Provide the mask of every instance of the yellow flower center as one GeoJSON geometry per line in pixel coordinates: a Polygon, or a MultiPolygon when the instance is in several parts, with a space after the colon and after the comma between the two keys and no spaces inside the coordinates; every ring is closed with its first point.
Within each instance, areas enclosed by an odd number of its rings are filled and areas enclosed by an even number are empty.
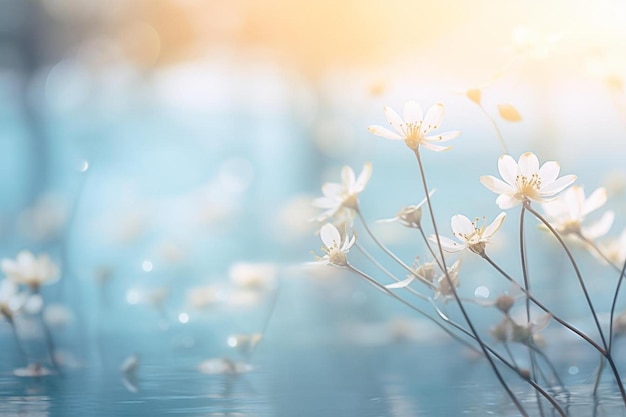
{"type": "Polygon", "coordinates": [[[347,266],[348,264],[347,258],[344,252],[341,251],[337,242],[334,240],[332,245],[324,250],[329,257],[329,263],[333,265],[340,266],[347,266]]]}
{"type": "Polygon", "coordinates": [[[540,176],[536,172],[529,177],[522,175],[517,175],[515,180],[515,184],[518,190],[518,196],[533,198],[531,197],[537,197],[539,191],[541,187],[541,180],[540,176]]]}
{"type": "Polygon", "coordinates": [[[422,134],[421,132],[422,122],[407,123],[403,125],[403,130],[405,134],[405,142],[408,147],[413,150],[417,149],[422,140],[422,134]]]}

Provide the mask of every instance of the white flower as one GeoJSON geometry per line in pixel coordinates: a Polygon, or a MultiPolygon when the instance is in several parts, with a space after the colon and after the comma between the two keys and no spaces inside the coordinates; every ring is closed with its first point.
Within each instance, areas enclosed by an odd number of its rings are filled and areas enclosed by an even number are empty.
{"type": "Polygon", "coordinates": [[[492,335],[496,341],[503,342],[514,342],[524,344],[529,344],[530,342],[537,343],[537,338],[541,337],[538,333],[548,325],[553,315],[546,313],[524,324],[518,324],[508,313],[495,328],[491,329],[492,335]]]}
{"type": "Polygon", "coordinates": [[[342,183],[325,183],[322,188],[324,196],[314,200],[313,204],[317,207],[327,209],[315,220],[323,221],[337,214],[341,209],[345,208],[354,210],[358,209],[358,194],[363,191],[371,176],[372,170],[372,165],[366,162],[360,175],[357,179],[353,170],[347,166],[343,167],[341,174],[342,179],[342,183]]]}
{"type": "Polygon", "coordinates": [[[587,239],[592,240],[604,235],[608,232],[613,223],[614,217],[614,213],[611,211],[606,212],[602,218],[597,222],[585,227],[581,226],[586,215],[604,205],[607,199],[607,191],[603,188],[596,189],[587,199],[581,186],[575,185],[562,193],[559,199],[542,204],[542,206],[551,225],[560,233],[564,235],[572,234],[579,235],[587,239]]]}
{"type": "MultiPolygon", "coordinates": [[[[601,253],[610,261],[621,268],[622,264],[626,261],[626,229],[624,229],[618,238],[614,238],[608,242],[604,243],[598,244],[598,247],[601,253]]],[[[595,250],[591,250],[591,253],[603,262],[606,261],[601,256],[597,254],[595,250]]]]}
{"type": "Polygon", "coordinates": [[[496,202],[501,209],[507,209],[522,203],[527,203],[531,201],[542,203],[549,201],[558,193],[577,180],[575,175],[568,175],[558,178],[560,167],[557,161],[546,161],[540,168],[537,156],[530,152],[525,152],[519,159],[518,163],[509,155],[502,155],[498,161],[498,169],[504,181],[489,175],[480,177],[481,183],[491,191],[500,194],[496,202]]]}
{"type": "MultiPolygon", "coordinates": [[[[507,213],[501,212],[492,223],[485,227],[483,217],[483,225],[478,225],[479,219],[477,218],[472,222],[465,216],[458,214],[452,217],[451,222],[451,227],[454,235],[460,242],[460,244],[444,236],[439,236],[439,240],[443,249],[448,252],[458,252],[466,248],[468,248],[475,253],[482,255],[485,253],[485,247],[491,237],[499,230],[503,223],[507,213]]],[[[428,239],[436,243],[438,238],[432,234],[428,239]]]]}
{"type": "Polygon", "coordinates": [[[445,302],[454,295],[454,289],[450,285],[451,282],[454,287],[454,288],[458,288],[460,284],[459,276],[460,260],[457,260],[454,264],[447,269],[448,277],[443,273],[439,278],[437,282],[437,287],[435,291],[434,299],[440,298],[438,297],[443,296],[445,302]],[[450,281],[447,280],[449,276],[450,281]]]}
{"type": "MultiPolygon", "coordinates": [[[[402,208],[402,209],[394,218],[384,219],[378,220],[378,222],[397,222],[407,227],[414,228],[421,228],[422,206],[428,201],[425,197],[420,203],[402,208]]],[[[436,190],[434,189],[429,192],[429,198],[433,195],[436,190]]]]}
{"type": "Polygon", "coordinates": [[[276,265],[269,263],[258,263],[236,262],[229,269],[229,279],[239,288],[257,291],[263,291],[273,287],[275,283],[277,274],[277,269],[276,265]]]}
{"type": "Polygon", "coordinates": [[[0,265],[3,272],[10,280],[17,284],[21,284],[26,285],[37,291],[42,284],[49,284],[55,282],[59,277],[59,269],[57,265],[52,262],[48,255],[44,254],[35,257],[30,251],[21,251],[17,256],[15,260],[9,259],[3,259],[0,265]]]}
{"type": "Polygon", "coordinates": [[[444,112],[444,105],[439,103],[431,107],[423,118],[422,108],[414,101],[408,101],[404,107],[404,121],[391,107],[385,107],[384,110],[387,120],[395,132],[378,125],[369,126],[368,130],[375,135],[394,140],[404,140],[407,146],[414,151],[418,150],[420,145],[433,151],[444,151],[451,148],[437,145],[434,143],[445,142],[457,137],[461,133],[458,131],[452,131],[434,135],[426,136],[432,131],[438,128],[443,118],[444,112]]]}
{"type": "Polygon", "coordinates": [[[325,246],[323,249],[326,254],[322,257],[316,258],[319,263],[335,265],[336,266],[347,266],[348,263],[346,255],[355,242],[356,236],[353,235],[349,240],[347,234],[343,240],[339,231],[332,223],[327,223],[320,229],[320,236],[325,246]]]}

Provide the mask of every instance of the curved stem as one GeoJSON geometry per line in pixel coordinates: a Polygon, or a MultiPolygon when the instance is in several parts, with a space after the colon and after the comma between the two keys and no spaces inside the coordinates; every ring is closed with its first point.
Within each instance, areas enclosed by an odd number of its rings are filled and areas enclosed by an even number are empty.
{"type": "Polygon", "coordinates": [[[384,252],[401,266],[408,272],[421,282],[427,285],[431,288],[434,288],[434,285],[421,277],[410,267],[399,258],[381,242],[378,240],[369,227],[362,214],[359,208],[355,210],[365,229],[368,234],[372,239],[384,252]]]}
{"type": "Polygon", "coordinates": [[[620,272],[620,277],[619,275],[618,282],[614,294],[611,306],[610,314],[609,335],[609,345],[608,350],[611,351],[614,337],[614,332],[613,325],[616,306],[618,297],[621,287],[626,269],[626,261],[625,261],[620,272]]]}
{"type": "Polygon", "coordinates": [[[538,307],[545,312],[551,315],[553,319],[580,337],[589,344],[601,354],[604,356],[606,353],[605,349],[584,333],[576,328],[554,313],[539,300],[530,293],[526,291],[508,274],[485,253],[482,257],[506,279],[517,286],[522,293],[527,297],[538,307]]]}
{"type": "Polygon", "coordinates": [[[548,228],[558,241],[568,257],[573,267],[582,290],[593,317],[595,324],[597,328],[605,350],[606,352],[608,349],[608,345],[607,343],[594,307],[592,303],[581,273],[575,260],[571,252],[557,231],[553,227],[544,217],[531,207],[530,202],[524,202],[524,207],[529,211],[548,228]]]}
{"type": "Polygon", "coordinates": [[[493,127],[496,133],[498,141],[502,149],[503,153],[508,154],[508,152],[505,144],[503,138],[503,136],[496,122],[495,121],[489,114],[483,106],[479,103],[477,103],[479,107],[482,111],[493,127]]]}
{"type": "Polygon", "coordinates": [[[454,284],[447,270],[445,259],[442,247],[431,201],[421,158],[418,147],[414,151],[418,164],[423,187],[426,198],[430,216],[439,251],[443,272],[457,304],[475,339],[484,353],[496,377],[522,415],[526,416],[528,415],[523,406],[508,386],[494,362],[480,336],[469,317],[457,292],[454,284]]]}
{"type": "MultiPolygon", "coordinates": [[[[441,323],[429,314],[423,310],[391,291],[375,279],[364,272],[349,264],[348,264],[347,268],[354,273],[360,276],[383,292],[425,317],[435,324],[452,337],[473,351],[480,353],[473,345],[452,332],[441,323]]],[[[463,332],[466,333],[467,331],[456,325],[454,327],[463,332]]]]}

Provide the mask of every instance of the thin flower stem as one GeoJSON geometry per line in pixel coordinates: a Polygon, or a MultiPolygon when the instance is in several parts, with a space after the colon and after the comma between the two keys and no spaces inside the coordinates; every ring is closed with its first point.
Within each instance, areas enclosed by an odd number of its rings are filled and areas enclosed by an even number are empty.
{"type": "MultiPolygon", "coordinates": [[[[452,333],[437,320],[424,311],[405,300],[401,297],[392,292],[377,281],[372,277],[349,264],[346,268],[360,276],[383,292],[415,311],[427,318],[463,344],[477,353],[481,353],[480,351],[463,339],[452,333]]],[[[560,405],[548,392],[535,382],[528,379],[523,375],[518,367],[508,361],[500,354],[488,345],[483,344],[487,351],[503,364],[510,369],[527,382],[540,394],[550,402],[561,417],[568,417],[560,405]]],[[[431,298],[430,300],[438,314],[442,319],[470,338],[476,340],[474,336],[468,331],[444,315],[431,298]]],[[[523,409],[519,409],[523,416],[528,416],[523,409]]],[[[517,404],[514,397],[513,401],[517,404]]]]}
{"type": "MultiPolygon", "coordinates": [[[[362,245],[361,246],[358,241],[354,244],[360,252],[382,272],[396,282],[400,282],[402,280],[397,277],[376,260],[362,245]]],[[[429,300],[429,297],[425,296],[409,286],[403,287],[412,294],[421,299],[427,301],[429,300]]]]}
{"type": "Polygon", "coordinates": [[[600,359],[598,367],[597,366],[596,376],[593,389],[593,395],[597,397],[597,390],[598,390],[601,378],[602,372],[604,368],[604,357],[602,356],[601,355],[600,359]]]}
{"type": "Polygon", "coordinates": [[[508,152],[506,146],[504,142],[503,136],[496,122],[495,121],[489,114],[483,106],[479,103],[477,103],[479,107],[485,116],[489,121],[493,127],[496,133],[498,141],[502,149],[503,153],[508,154],[508,152]]]}
{"type": "MultiPolygon", "coordinates": [[[[364,272],[349,264],[348,264],[347,268],[354,273],[360,276],[383,292],[430,320],[453,338],[475,352],[480,353],[474,346],[457,335],[453,333],[440,322],[429,314],[423,310],[399,296],[381,284],[375,279],[364,272]]],[[[466,330],[457,325],[452,326],[467,334],[466,330]]]]}
{"type": "Polygon", "coordinates": [[[579,232],[575,235],[588,245],[606,262],[618,272],[620,273],[616,287],[613,296],[610,313],[609,328],[609,334],[608,351],[611,352],[614,333],[613,325],[615,312],[617,301],[621,287],[622,279],[624,276],[626,268],[626,260],[621,268],[613,263],[597,246],[593,241],[587,238],[579,232]]]}
{"type": "Polygon", "coordinates": [[[265,337],[267,329],[268,328],[274,313],[276,307],[280,292],[280,282],[278,282],[275,289],[272,294],[272,298],[270,302],[269,309],[266,316],[261,329],[261,340],[254,345],[246,355],[246,360],[249,362],[253,353],[255,352],[258,346],[263,340],[265,337]]]}
{"type": "MultiPolygon", "coordinates": [[[[528,274],[528,270],[524,229],[525,211],[525,207],[522,206],[520,213],[519,234],[519,244],[523,279],[526,292],[530,292],[531,289],[530,284],[530,280],[528,274]]],[[[533,349],[528,350],[531,366],[531,378],[537,382],[537,368],[536,359],[533,349]]],[[[530,299],[526,296],[525,301],[526,319],[528,324],[531,322],[530,317],[530,299]]],[[[540,411],[543,415],[543,410],[540,411]]]]}
{"type": "Polygon", "coordinates": [[[592,303],[581,273],[575,260],[571,252],[559,234],[547,220],[542,215],[532,208],[529,201],[524,201],[524,207],[529,211],[548,228],[558,241],[568,257],[573,267],[586,300],[591,312],[603,344],[605,351],[608,351],[608,345],[607,343],[594,307],[592,303]]]}
{"type": "Polygon", "coordinates": [[[438,266],[442,272],[443,274],[444,270],[444,269],[438,257],[435,253],[426,236],[421,226],[418,228],[424,242],[428,249],[430,253],[433,257],[438,266]]]}
{"type": "Polygon", "coordinates": [[[369,227],[362,214],[359,208],[355,210],[365,229],[368,234],[377,245],[389,256],[401,266],[408,272],[412,275],[416,277],[420,281],[427,285],[431,288],[434,288],[434,285],[418,275],[415,271],[400,259],[381,242],[378,240],[369,227]]]}
{"type": "Polygon", "coordinates": [[[554,313],[539,300],[523,288],[507,273],[498,265],[485,253],[482,257],[507,280],[516,285],[523,294],[527,297],[538,307],[546,313],[550,314],[553,319],[580,337],[589,344],[601,354],[606,355],[605,349],[587,335],[573,326],[563,319],[554,313]]]}
{"type": "Polygon", "coordinates": [[[431,220],[438,247],[442,265],[443,272],[457,304],[474,337],[482,350],[498,380],[522,415],[528,415],[524,408],[515,395],[510,389],[499,371],[480,336],[466,311],[447,270],[443,249],[441,243],[432,205],[430,198],[429,191],[424,171],[419,148],[416,148],[414,151],[418,164],[423,187],[425,194],[431,220]]]}
{"type": "Polygon", "coordinates": [[[11,326],[15,341],[18,348],[18,350],[23,361],[26,366],[28,365],[28,357],[22,343],[17,330],[17,326],[16,325],[13,317],[7,317],[7,320],[11,326]]]}
{"type": "Polygon", "coordinates": [[[626,260],[623,264],[613,298],[610,312],[609,335],[609,347],[608,349],[611,353],[613,338],[614,340],[614,332],[613,325],[616,306],[619,293],[626,269],[626,260]]]}

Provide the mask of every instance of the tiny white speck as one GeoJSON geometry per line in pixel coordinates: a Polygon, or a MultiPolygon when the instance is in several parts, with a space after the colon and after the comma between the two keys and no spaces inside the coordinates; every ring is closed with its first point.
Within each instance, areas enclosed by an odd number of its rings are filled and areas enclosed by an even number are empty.
{"type": "Polygon", "coordinates": [[[80,165],[79,170],[81,172],[85,172],[89,169],[89,165],[88,161],[84,160],[80,165]]]}
{"type": "Polygon", "coordinates": [[[238,344],[237,338],[233,336],[229,337],[227,342],[229,347],[236,347],[238,344]]]}
{"type": "Polygon", "coordinates": [[[184,324],[188,323],[189,319],[189,317],[187,313],[180,313],[178,316],[178,321],[183,324],[184,324]]]}
{"type": "Polygon", "coordinates": [[[139,292],[135,289],[131,289],[127,291],[126,296],[126,300],[128,304],[135,304],[139,303],[141,297],[139,292]]]}
{"type": "Polygon", "coordinates": [[[146,272],[151,272],[153,269],[153,264],[151,261],[147,260],[146,260],[142,262],[142,269],[146,272]]]}
{"type": "Polygon", "coordinates": [[[568,368],[568,372],[570,375],[574,375],[578,374],[579,370],[579,368],[575,366],[572,366],[568,368]]]}

